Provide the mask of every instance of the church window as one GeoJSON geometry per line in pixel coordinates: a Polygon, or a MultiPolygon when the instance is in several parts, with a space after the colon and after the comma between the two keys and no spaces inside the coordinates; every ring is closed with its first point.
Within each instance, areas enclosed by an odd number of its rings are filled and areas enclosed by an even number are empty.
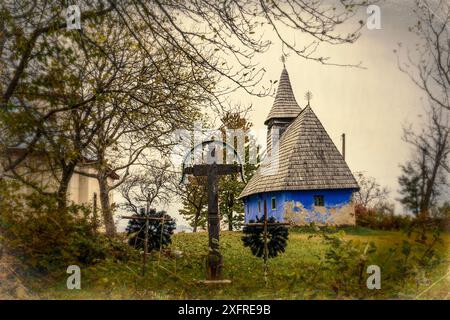
{"type": "Polygon", "coordinates": [[[314,198],[314,205],[317,206],[324,206],[324,196],[322,195],[315,195],[314,198]]]}

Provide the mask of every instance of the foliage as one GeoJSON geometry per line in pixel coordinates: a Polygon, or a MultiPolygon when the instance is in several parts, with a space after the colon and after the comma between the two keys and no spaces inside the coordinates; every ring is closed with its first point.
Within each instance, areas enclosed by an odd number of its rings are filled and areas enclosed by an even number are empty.
{"type": "Polygon", "coordinates": [[[89,215],[89,208],[73,205],[68,206],[64,212],[58,208],[58,202],[55,196],[45,196],[35,193],[25,193],[20,189],[18,184],[4,181],[0,181],[0,238],[2,245],[8,253],[20,259],[25,267],[32,271],[41,272],[64,271],[70,264],[83,265],[91,265],[109,256],[113,259],[128,259],[129,255],[125,247],[120,243],[106,238],[95,231],[89,215]]]}
{"type": "Polygon", "coordinates": [[[323,268],[325,272],[329,273],[332,280],[330,284],[330,289],[334,291],[337,296],[342,295],[350,296],[354,294],[360,295],[365,293],[366,289],[365,285],[366,279],[365,275],[366,269],[370,256],[376,252],[376,246],[372,241],[364,244],[356,243],[352,240],[345,241],[342,237],[346,234],[342,230],[331,234],[325,232],[321,234],[327,246],[323,259],[323,268]]]}
{"type": "MultiPolygon", "coordinates": [[[[222,139],[232,146],[240,156],[243,163],[243,169],[246,182],[241,180],[240,174],[231,174],[220,177],[219,194],[219,203],[221,215],[224,221],[228,226],[228,230],[232,231],[241,227],[244,220],[244,207],[242,199],[237,199],[247,183],[251,179],[258,166],[250,161],[250,145],[256,146],[256,142],[250,132],[250,130],[253,124],[243,115],[238,112],[226,112],[221,120],[223,124],[221,128],[222,134],[222,139]]],[[[259,154],[254,160],[259,160],[259,154]]]]}
{"type": "MultiPolygon", "coordinates": [[[[407,230],[417,220],[422,218],[419,217],[414,217],[410,215],[397,215],[383,207],[367,208],[360,205],[356,205],[355,208],[356,226],[381,230],[407,230]]],[[[433,206],[430,211],[431,215],[426,219],[440,230],[449,230],[450,224],[450,205],[445,201],[441,206],[433,206]]]]}
{"type": "MultiPolygon", "coordinates": [[[[137,31],[146,29],[143,19],[137,19],[133,24],[134,31],[127,29],[128,23],[122,21],[115,5],[100,2],[82,1],[76,3],[81,6],[82,32],[66,29],[65,6],[58,2],[43,3],[25,0],[18,6],[16,1],[5,0],[0,3],[0,23],[2,31],[0,35],[0,97],[0,151],[5,173],[27,184],[42,193],[57,192],[60,199],[60,206],[65,207],[69,182],[75,171],[98,180],[100,188],[100,202],[107,232],[111,237],[115,234],[112,206],[109,202],[109,193],[127,178],[131,166],[137,162],[144,151],[167,151],[171,143],[171,134],[174,130],[191,126],[193,118],[210,98],[216,77],[192,64],[183,53],[183,46],[172,46],[158,47],[150,33],[140,34],[142,42],[134,37],[137,31]],[[52,177],[52,189],[48,190],[40,185],[43,175],[52,177]],[[20,157],[8,151],[11,146],[20,146],[20,157]],[[108,178],[112,173],[119,180],[113,183],[108,178]]],[[[126,7],[128,13],[134,12],[126,7]]]]}
{"type": "Polygon", "coordinates": [[[443,231],[450,231],[450,202],[446,201],[440,206],[436,206],[432,208],[431,215],[432,219],[436,222],[436,225],[438,225],[439,229],[443,231]]]}
{"type": "Polygon", "coordinates": [[[193,232],[196,232],[200,226],[200,228],[206,228],[207,218],[207,192],[205,188],[206,184],[206,177],[188,177],[188,184],[177,185],[176,188],[181,199],[183,207],[178,212],[188,221],[189,225],[193,228],[193,232]]]}
{"type": "Polygon", "coordinates": [[[367,208],[360,205],[356,205],[355,208],[356,225],[373,229],[386,230],[399,230],[406,229],[410,224],[412,220],[411,216],[405,215],[395,215],[392,211],[388,211],[377,208],[367,208]]]}
{"type": "MultiPolygon", "coordinates": [[[[148,221],[148,251],[157,250],[170,244],[171,242],[171,237],[176,227],[173,219],[163,211],[155,212],[157,210],[151,209],[148,215],[143,209],[138,216],[143,217],[162,218],[166,219],[164,221],[153,219],[148,221]]],[[[129,245],[135,248],[143,249],[145,241],[145,231],[146,221],[133,219],[129,221],[128,225],[126,229],[129,239],[128,241],[129,245]]]]}
{"type": "Polygon", "coordinates": [[[367,289],[365,272],[368,265],[376,265],[380,267],[382,273],[383,285],[388,291],[402,292],[408,279],[417,282],[429,278],[431,273],[442,261],[442,255],[436,247],[443,243],[439,231],[430,219],[423,221],[416,219],[408,226],[407,238],[398,243],[383,250],[379,250],[374,242],[362,242],[344,239],[345,234],[343,230],[332,232],[319,230],[318,234],[328,246],[322,257],[322,265],[326,276],[331,278],[330,286],[337,296],[343,296],[351,298],[365,298],[378,295],[376,291],[367,289]]]}
{"type": "Polygon", "coordinates": [[[230,175],[223,176],[220,178],[219,195],[219,210],[222,218],[228,227],[228,231],[232,231],[241,227],[244,220],[244,207],[241,199],[236,199],[242,191],[246,184],[240,180],[240,176],[237,174],[232,174],[230,175]]]}
{"type": "MultiPolygon", "coordinates": [[[[273,224],[267,226],[267,239],[268,257],[273,258],[285,251],[287,245],[288,235],[288,230],[286,226],[280,225],[272,225],[277,222],[273,216],[267,219],[268,223],[273,224]]],[[[250,248],[253,255],[260,257],[264,257],[264,248],[265,244],[264,235],[264,226],[248,226],[248,225],[243,228],[244,237],[243,235],[242,239],[244,246],[250,248]]],[[[264,218],[260,218],[256,220],[257,223],[264,223],[264,218]]],[[[254,220],[250,220],[249,223],[255,223],[254,220]]]]}
{"type": "Polygon", "coordinates": [[[398,180],[399,184],[401,188],[400,193],[403,197],[399,200],[406,208],[412,212],[417,215],[420,209],[420,186],[421,176],[416,170],[411,162],[409,162],[401,167],[402,173],[398,180]]]}
{"type": "Polygon", "coordinates": [[[231,231],[238,229],[240,229],[244,220],[244,206],[242,200],[237,198],[245,187],[246,183],[242,181],[239,174],[231,174],[229,175],[221,176],[219,186],[219,211],[224,223],[228,226],[228,230],[231,231]]]}

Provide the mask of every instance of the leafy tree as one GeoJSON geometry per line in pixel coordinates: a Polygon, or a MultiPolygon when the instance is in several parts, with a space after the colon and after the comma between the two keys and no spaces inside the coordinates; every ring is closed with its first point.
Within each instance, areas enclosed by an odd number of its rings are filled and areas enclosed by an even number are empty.
{"type": "MultiPolygon", "coordinates": [[[[98,179],[100,194],[100,201],[107,231],[110,235],[115,233],[109,196],[112,191],[126,182],[132,172],[131,168],[140,165],[152,170],[153,165],[147,161],[150,154],[165,154],[174,143],[171,139],[171,133],[176,129],[189,128],[200,111],[200,107],[205,103],[204,87],[212,85],[213,81],[208,75],[201,74],[201,70],[191,70],[183,56],[174,51],[170,62],[155,51],[153,59],[158,61],[158,71],[167,75],[165,80],[155,76],[157,70],[148,59],[143,58],[143,53],[136,49],[130,49],[126,46],[117,49],[117,54],[121,54],[126,63],[128,73],[122,84],[130,90],[120,88],[120,92],[104,102],[98,104],[92,122],[98,124],[98,129],[90,145],[89,153],[93,160],[89,163],[96,169],[94,174],[81,170],[77,172],[98,179]],[[112,183],[107,178],[112,172],[121,177],[112,183]],[[142,79],[138,83],[134,82],[136,78],[142,79]],[[195,71],[195,79],[191,73],[195,71]],[[173,69],[174,64],[177,68],[173,69]]],[[[152,50],[150,38],[147,42],[148,50],[152,50]]]]}
{"type": "MultiPolygon", "coordinates": [[[[231,111],[225,111],[222,119],[222,125],[216,133],[215,139],[217,139],[217,133],[221,140],[228,143],[238,154],[244,164],[244,171],[246,182],[250,179],[258,166],[250,161],[250,142],[255,143],[249,139],[254,139],[250,133],[251,124],[237,108],[231,111]]],[[[175,188],[182,200],[183,207],[179,212],[188,219],[195,232],[198,226],[205,227],[207,220],[207,181],[205,177],[190,177],[186,186],[181,185],[175,188]]],[[[231,231],[241,226],[244,219],[244,210],[242,201],[237,198],[245,186],[245,182],[241,180],[240,174],[223,175],[219,179],[219,209],[221,217],[231,231]]],[[[227,164],[234,161],[227,161],[227,150],[224,148],[220,150],[220,156],[227,164]]],[[[206,135],[204,139],[210,139],[206,135]]],[[[258,157],[256,157],[255,162],[258,161],[258,157]]]]}
{"type": "Polygon", "coordinates": [[[244,208],[242,200],[237,199],[248,181],[253,175],[257,168],[256,163],[251,163],[250,158],[250,139],[253,139],[250,133],[252,123],[248,121],[244,115],[235,111],[227,111],[222,118],[223,124],[221,128],[223,138],[228,144],[232,140],[232,146],[238,153],[243,150],[244,155],[240,155],[244,164],[243,166],[246,182],[241,180],[240,174],[225,175],[220,178],[219,191],[219,206],[221,217],[227,225],[229,231],[240,228],[244,219],[244,208]],[[239,137],[234,138],[236,131],[243,135],[239,140],[239,137]],[[242,142],[242,146],[238,145],[242,142]]]}
{"type": "Polygon", "coordinates": [[[230,232],[237,228],[240,228],[244,220],[244,207],[242,201],[237,199],[237,198],[245,186],[245,182],[242,182],[240,177],[236,174],[221,177],[220,183],[219,196],[219,204],[221,217],[227,225],[230,232]]]}
{"type": "Polygon", "coordinates": [[[178,211],[189,223],[193,230],[193,232],[197,232],[199,227],[205,229],[207,222],[207,209],[208,199],[207,192],[205,188],[206,184],[206,177],[188,177],[188,183],[186,184],[176,185],[177,193],[181,199],[183,208],[178,211]]]}
{"type": "Polygon", "coordinates": [[[134,39],[126,29],[119,28],[116,20],[105,20],[101,14],[94,24],[84,24],[82,34],[68,31],[63,33],[64,37],[50,34],[44,37],[53,40],[54,51],[46,52],[46,58],[33,66],[41,69],[15,100],[5,110],[1,109],[1,148],[6,149],[10,146],[22,145],[23,153],[18,157],[7,157],[4,164],[7,174],[43,194],[50,193],[56,183],[56,192],[62,209],[66,207],[68,185],[75,172],[97,179],[100,187],[100,201],[106,229],[108,235],[115,235],[109,193],[125,181],[129,174],[129,167],[136,163],[144,150],[155,149],[162,152],[170,146],[169,136],[173,130],[188,127],[208,96],[204,91],[214,85],[213,79],[191,64],[178,50],[170,47],[163,53],[154,50],[154,38],[148,37],[142,46],[133,46],[134,39]],[[45,185],[39,184],[40,176],[32,173],[45,171],[55,180],[45,185]],[[46,160],[39,167],[27,166],[25,158],[36,157],[46,160]],[[121,178],[112,185],[108,178],[113,173],[121,178]],[[86,169],[92,166],[96,169],[94,173],[86,169]],[[171,60],[165,56],[170,50],[171,60]],[[22,170],[15,170],[20,162],[22,170]]]}

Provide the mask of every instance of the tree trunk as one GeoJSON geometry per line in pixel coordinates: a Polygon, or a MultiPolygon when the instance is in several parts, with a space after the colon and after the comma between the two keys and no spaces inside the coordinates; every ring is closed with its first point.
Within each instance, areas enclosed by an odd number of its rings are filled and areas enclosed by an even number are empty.
{"type": "Polygon", "coordinates": [[[100,196],[100,200],[102,212],[105,228],[105,232],[108,237],[112,237],[116,236],[116,228],[114,222],[113,215],[110,203],[109,195],[109,191],[107,181],[107,176],[103,174],[99,174],[98,179],[100,196]]]}
{"type": "Polygon", "coordinates": [[[194,233],[197,232],[198,223],[201,211],[201,207],[199,210],[198,208],[194,217],[193,230],[194,233]]]}
{"type": "Polygon", "coordinates": [[[229,209],[228,207],[229,212],[228,213],[228,231],[233,231],[233,212],[230,207],[229,209]]]}
{"type": "Polygon", "coordinates": [[[64,168],[63,167],[62,173],[61,180],[58,187],[57,194],[58,209],[61,213],[67,209],[67,202],[68,190],[69,184],[74,172],[75,167],[74,165],[70,165],[64,168]]]}
{"type": "Polygon", "coordinates": [[[446,139],[444,139],[444,142],[440,145],[434,160],[431,176],[428,180],[425,180],[425,191],[421,200],[420,209],[420,214],[425,218],[429,216],[429,212],[433,190],[436,183],[436,179],[441,162],[444,156],[444,152],[446,143],[446,139]]]}

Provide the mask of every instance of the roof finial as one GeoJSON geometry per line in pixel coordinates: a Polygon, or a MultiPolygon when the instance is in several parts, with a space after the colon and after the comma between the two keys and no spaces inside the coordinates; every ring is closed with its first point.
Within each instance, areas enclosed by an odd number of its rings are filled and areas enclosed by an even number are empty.
{"type": "Polygon", "coordinates": [[[281,58],[280,56],[281,63],[282,61],[284,68],[285,66],[286,58],[286,54],[282,53],[281,58]]]}
{"type": "Polygon", "coordinates": [[[281,47],[282,54],[280,60],[282,61],[284,69],[286,67],[285,65],[288,55],[289,54],[285,53],[285,45],[283,41],[282,44],[282,49],[281,47]]]}
{"type": "Polygon", "coordinates": [[[311,91],[308,90],[305,94],[305,98],[308,102],[308,107],[310,104],[310,100],[311,100],[313,96],[311,91]]]}

